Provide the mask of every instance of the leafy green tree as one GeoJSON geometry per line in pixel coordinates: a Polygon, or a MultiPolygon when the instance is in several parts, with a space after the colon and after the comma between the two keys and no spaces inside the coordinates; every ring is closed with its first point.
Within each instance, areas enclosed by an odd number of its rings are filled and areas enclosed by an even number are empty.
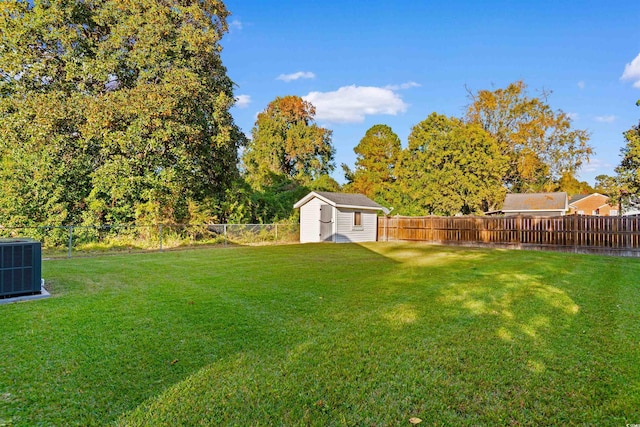
{"type": "Polygon", "coordinates": [[[604,174],[602,174],[595,177],[594,191],[604,195],[608,196],[614,200],[617,200],[620,194],[621,190],[620,182],[617,177],[611,176],[604,174]]]}
{"type": "Polygon", "coordinates": [[[433,214],[438,215],[447,215],[480,213],[496,207],[504,199],[505,189],[501,183],[508,166],[507,157],[500,152],[500,148],[495,139],[477,124],[465,123],[458,119],[433,113],[429,117],[412,128],[408,143],[408,148],[403,151],[401,161],[397,171],[397,193],[401,198],[395,201],[399,213],[413,215],[433,214]]]}
{"type": "Polygon", "coordinates": [[[281,174],[272,173],[269,179],[270,184],[255,189],[245,180],[238,180],[230,191],[223,206],[222,217],[225,222],[236,223],[258,223],[297,222],[298,211],[293,209],[293,204],[311,191],[341,191],[338,183],[328,175],[322,175],[308,185],[304,185],[281,174]]]}
{"type": "Polygon", "coordinates": [[[252,222],[265,223],[269,223],[280,222],[289,220],[296,214],[293,206],[296,202],[309,192],[308,188],[298,183],[297,181],[289,179],[283,175],[274,175],[270,185],[259,190],[254,189],[251,198],[251,203],[253,207],[253,213],[252,222]]]}
{"type": "Polygon", "coordinates": [[[250,222],[269,223],[293,219],[297,213],[293,208],[293,204],[311,190],[334,190],[340,187],[328,174],[334,169],[333,159],[335,151],[331,143],[331,131],[315,124],[315,109],[313,105],[296,96],[276,97],[260,114],[252,130],[252,137],[243,153],[244,179],[248,185],[248,189],[245,193],[245,202],[239,202],[251,206],[249,216],[250,222]]]}
{"type": "Polygon", "coordinates": [[[593,149],[588,145],[589,135],[586,131],[572,128],[570,116],[560,110],[554,111],[547,103],[548,92],[543,92],[540,97],[530,97],[527,92],[527,86],[519,80],[506,88],[492,91],[480,90],[476,94],[470,93],[471,104],[467,108],[466,121],[480,125],[496,139],[503,154],[509,157],[509,168],[503,179],[504,183],[513,192],[543,191],[552,188],[563,174],[574,174],[589,157],[593,149]]]}
{"type": "Polygon", "coordinates": [[[0,223],[4,225],[22,225],[43,223],[60,224],[80,219],[84,206],[83,200],[88,193],[89,176],[93,169],[93,163],[88,156],[94,151],[80,139],[79,128],[84,120],[81,109],[86,97],[74,89],[75,83],[72,77],[68,77],[64,61],[84,48],[72,28],[64,28],[62,6],[57,3],[46,6],[36,2],[7,1],[0,3],[0,98],[0,180],[2,187],[0,194],[0,223]]]}
{"type": "Polygon", "coordinates": [[[387,199],[395,181],[395,168],[401,154],[401,145],[399,137],[395,134],[389,126],[378,124],[369,129],[354,150],[357,155],[355,171],[351,171],[346,164],[342,165],[348,183],[345,188],[349,191],[363,194],[382,203],[386,203],[385,199],[387,199]]]}
{"type": "Polygon", "coordinates": [[[237,151],[245,140],[228,112],[234,101],[231,82],[220,59],[220,39],[227,29],[227,10],[221,1],[182,2],[177,0],[106,0],[98,2],[24,1],[12,0],[0,4],[0,107],[0,175],[8,179],[10,191],[3,193],[1,205],[17,204],[22,184],[11,176],[30,175],[34,177],[28,184],[38,195],[21,213],[0,219],[4,222],[13,218],[41,222],[57,221],[75,222],[82,218],[88,222],[139,221],[186,221],[196,205],[213,215],[237,174],[237,151]],[[33,216],[32,212],[44,208],[46,218],[33,216]]]}
{"type": "Polygon", "coordinates": [[[558,181],[557,186],[553,191],[561,191],[566,192],[570,195],[587,194],[593,193],[595,190],[585,181],[579,181],[575,176],[575,175],[569,172],[565,172],[558,181]]]}
{"type": "Polygon", "coordinates": [[[626,144],[621,150],[622,161],[615,170],[617,174],[617,180],[619,184],[619,190],[621,194],[621,198],[620,202],[623,207],[636,206],[640,205],[640,122],[623,133],[626,144]]]}
{"type": "Polygon", "coordinates": [[[333,162],[335,151],[331,143],[331,131],[317,125],[314,120],[315,112],[313,105],[297,96],[276,97],[259,116],[252,131],[252,138],[242,156],[247,178],[255,187],[270,186],[275,174],[307,184],[323,175],[329,174],[335,167],[333,162]]]}

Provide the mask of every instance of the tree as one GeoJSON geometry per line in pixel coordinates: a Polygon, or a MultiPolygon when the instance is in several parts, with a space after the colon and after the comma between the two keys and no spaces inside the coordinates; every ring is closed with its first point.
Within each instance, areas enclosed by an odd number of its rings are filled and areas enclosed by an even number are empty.
{"type": "Polygon", "coordinates": [[[88,193],[89,177],[94,165],[88,155],[93,151],[83,143],[78,131],[84,119],[79,106],[84,104],[84,95],[73,91],[74,83],[66,77],[65,59],[84,48],[73,30],[62,28],[61,4],[44,6],[37,2],[31,5],[27,2],[9,1],[0,4],[0,33],[2,37],[0,44],[0,178],[3,190],[0,194],[0,223],[6,225],[23,225],[47,222],[57,224],[78,219],[82,215],[83,200],[88,193]]]}
{"type": "Polygon", "coordinates": [[[158,0],[82,2],[16,1],[3,2],[0,8],[0,115],[0,173],[11,189],[0,202],[3,206],[15,204],[25,184],[20,182],[20,174],[35,176],[27,185],[39,194],[21,215],[0,218],[3,223],[18,218],[36,222],[52,221],[55,211],[62,222],[77,222],[81,217],[88,222],[187,220],[195,203],[207,208],[212,216],[237,174],[237,150],[245,140],[228,112],[234,101],[231,82],[220,59],[220,39],[227,29],[227,10],[219,0],[184,2],[176,0],[158,0]],[[36,210],[49,213],[44,218],[32,216],[36,210]]]}
{"type": "Polygon", "coordinates": [[[620,186],[621,200],[621,204],[636,206],[640,204],[640,122],[623,133],[626,144],[621,150],[622,159],[619,165],[615,170],[618,176],[618,181],[620,186]]]}
{"type": "Polygon", "coordinates": [[[311,190],[334,190],[340,187],[328,174],[334,169],[333,159],[335,151],[331,143],[331,131],[318,126],[314,120],[316,107],[296,96],[276,97],[260,114],[252,130],[252,139],[248,144],[242,158],[244,169],[244,178],[248,185],[247,204],[251,206],[251,221],[262,223],[293,219],[297,213],[293,208],[293,204],[311,190]]]}
{"type": "Polygon", "coordinates": [[[259,116],[252,131],[252,139],[244,152],[243,159],[247,177],[255,186],[270,185],[274,177],[270,174],[283,175],[290,179],[306,184],[332,171],[334,167],[333,160],[335,151],[331,143],[331,131],[318,126],[314,121],[315,109],[313,105],[297,96],[276,97],[259,116]]]}
{"type": "Polygon", "coordinates": [[[476,124],[466,123],[458,119],[432,113],[429,117],[412,128],[407,149],[403,151],[401,161],[397,171],[397,194],[401,194],[401,200],[396,201],[399,213],[418,215],[432,214],[439,215],[469,214],[482,212],[496,207],[504,198],[505,190],[502,184],[502,178],[508,167],[506,155],[501,154],[499,146],[493,137],[476,124]]]}
{"type": "Polygon", "coordinates": [[[480,90],[476,94],[470,93],[471,104],[467,108],[466,121],[480,125],[496,139],[501,148],[502,153],[509,157],[509,169],[504,178],[505,185],[513,192],[539,191],[551,188],[563,174],[574,174],[589,157],[593,149],[588,145],[589,135],[585,130],[572,129],[570,116],[560,110],[554,111],[547,103],[548,92],[542,92],[541,97],[529,97],[526,84],[519,81],[509,85],[506,89],[498,89],[494,91],[480,90]]]}
{"type": "Polygon", "coordinates": [[[615,177],[604,174],[602,174],[595,177],[595,183],[594,190],[599,193],[610,197],[614,202],[619,198],[621,191],[619,180],[615,177]]]}
{"type": "Polygon", "coordinates": [[[557,188],[554,189],[554,191],[561,191],[566,192],[570,195],[587,194],[593,193],[594,189],[585,181],[579,181],[575,176],[575,175],[569,172],[565,172],[559,179],[557,183],[557,188]]]}
{"type": "Polygon", "coordinates": [[[355,171],[351,171],[347,165],[342,165],[345,172],[345,177],[349,181],[346,187],[349,191],[360,193],[380,202],[384,203],[395,180],[395,168],[401,152],[400,138],[395,134],[389,126],[379,124],[369,128],[354,150],[357,155],[355,171]]]}

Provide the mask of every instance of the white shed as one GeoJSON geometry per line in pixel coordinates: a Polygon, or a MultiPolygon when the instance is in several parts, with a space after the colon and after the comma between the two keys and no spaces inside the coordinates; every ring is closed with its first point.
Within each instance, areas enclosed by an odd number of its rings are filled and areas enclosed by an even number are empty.
{"type": "Polygon", "coordinates": [[[379,210],[386,214],[390,211],[363,195],[359,194],[324,192],[311,192],[295,204],[294,208],[300,208],[300,243],[315,242],[355,242],[376,241],[377,233],[377,214],[379,210]]]}

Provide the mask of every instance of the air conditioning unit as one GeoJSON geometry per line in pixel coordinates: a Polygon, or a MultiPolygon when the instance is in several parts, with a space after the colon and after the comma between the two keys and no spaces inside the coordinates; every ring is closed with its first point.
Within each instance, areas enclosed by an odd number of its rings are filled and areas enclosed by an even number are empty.
{"type": "Polygon", "coordinates": [[[41,243],[33,239],[21,238],[15,239],[0,239],[0,298],[7,298],[26,295],[33,295],[41,293],[41,274],[42,266],[41,243]]]}

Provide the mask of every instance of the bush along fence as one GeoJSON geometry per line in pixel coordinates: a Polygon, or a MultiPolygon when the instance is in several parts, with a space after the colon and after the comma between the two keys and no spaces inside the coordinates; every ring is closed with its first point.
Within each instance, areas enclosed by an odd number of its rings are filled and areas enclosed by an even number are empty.
{"type": "Polygon", "coordinates": [[[0,227],[0,238],[32,238],[42,242],[43,256],[53,258],[96,255],[101,253],[160,251],[186,247],[221,245],[250,245],[292,243],[299,241],[299,224],[281,223],[283,224],[211,224],[195,225],[175,224],[139,225],[127,224],[90,226],[78,225],[60,226],[0,227]]]}
{"type": "Polygon", "coordinates": [[[378,217],[378,241],[402,240],[467,245],[486,245],[503,247],[567,251],[574,252],[629,256],[640,256],[640,217],[612,217],[573,215],[569,216],[547,217],[514,216],[502,217],[477,217],[473,216],[453,217],[430,216],[426,217],[378,217]]]}

